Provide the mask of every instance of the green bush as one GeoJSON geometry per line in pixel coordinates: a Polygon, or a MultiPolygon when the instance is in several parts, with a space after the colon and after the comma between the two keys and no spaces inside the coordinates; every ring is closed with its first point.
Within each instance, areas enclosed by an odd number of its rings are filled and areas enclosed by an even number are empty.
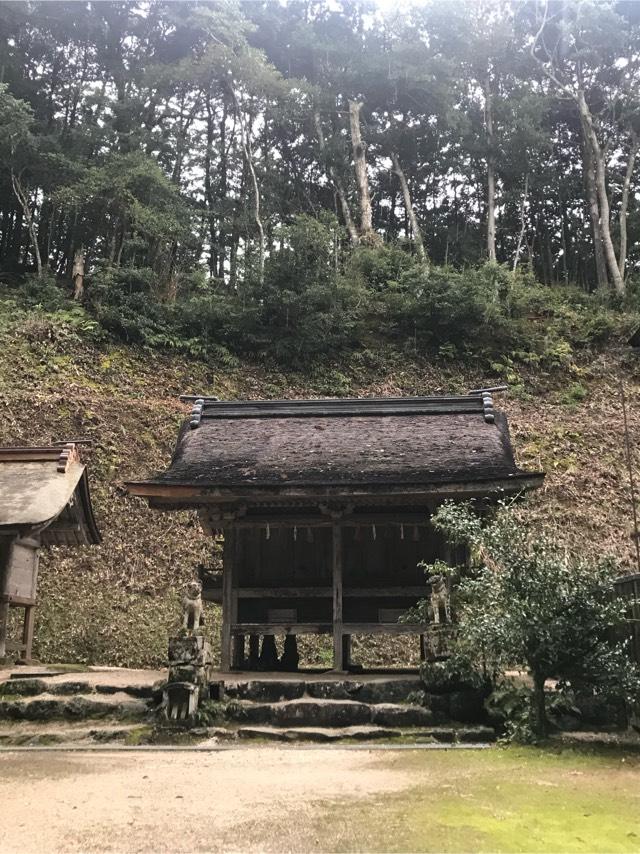
{"type": "MultiPolygon", "coordinates": [[[[344,236],[334,216],[326,214],[318,219],[300,214],[278,235],[280,247],[266,258],[264,281],[260,284],[251,268],[233,290],[219,280],[207,280],[201,267],[176,272],[175,283],[160,283],[152,267],[118,266],[101,261],[86,281],[86,308],[106,331],[122,340],[160,349],[177,350],[199,357],[233,361],[235,354],[247,354],[307,368],[351,352],[377,351],[387,345],[450,360],[475,360],[516,386],[521,383],[520,369],[525,365],[550,370],[570,367],[579,350],[599,347],[632,327],[634,315],[621,313],[608,299],[569,287],[550,287],[537,284],[526,268],[516,274],[495,262],[462,269],[428,266],[398,246],[358,247],[343,253],[344,236]]],[[[26,277],[20,289],[25,304],[48,312],[69,309],[70,284],[60,284],[46,271],[42,278],[26,277]]],[[[626,309],[640,303],[632,287],[626,309]]]]}
{"type": "Polygon", "coordinates": [[[405,273],[413,269],[423,269],[423,265],[416,261],[415,257],[403,249],[386,244],[379,247],[361,246],[354,249],[348,257],[344,272],[345,277],[351,280],[360,281],[364,287],[373,292],[384,292],[395,287],[405,273]]]}
{"type": "Polygon", "coordinates": [[[543,736],[548,728],[545,680],[555,677],[559,692],[579,691],[607,697],[631,709],[640,697],[640,670],[629,657],[624,645],[611,640],[613,629],[623,623],[628,603],[613,596],[613,580],[620,572],[610,560],[593,561],[569,554],[538,530],[530,530],[503,504],[490,523],[484,524],[470,503],[457,505],[448,502],[441,506],[431,521],[452,543],[465,544],[472,558],[472,570],[461,581],[458,593],[459,623],[456,636],[456,652],[492,675],[493,679],[504,678],[506,669],[525,668],[534,686],[529,693],[528,724],[535,737],[543,736]]]}
{"type": "Polygon", "coordinates": [[[333,218],[325,217],[322,221],[302,215],[296,217],[284,235],[284,246],[269,258],[266,265],[264,286],[254,286],[253,298],[258,308],[246,340],[239,343],[241,347],[249,343],[253,349],[275,357],[278,361],[295,364],[328,355],[332,356],[347,348],[357,345],[360,339],[359,326],[366,300],[366,291],[357,279],[341,275],[337,267],[336,248],[337,224],[333,218]]]}
{"type": "Polygon", "coordinates": [[[439,661],[425,662],[421,665],[420,674],[427,691],[431,693],[445,693],[453,691],[476,690],[487,691],[491,683],[486,674],[480,669],[467,656],[454,654],[449,658],[439,661]]]}
{"type": "Polygon", "coordinates": [[[417,349],[457,358],[480,358],[486,362],[510,360],[515,363],[540,365],[549,368],[563,368],[573,360],[574,349],[600,346],[611,338],[620,326],[620,316],[588,295],[573,289],[548,287],[536,284],[527,273],[514,275],[504,267],[492,263],[459,271],[446,267],[438,268],[415,264],[406,270],[380,294],[381,313],[386,317],[385,329],[388,335],[400,341],[412,340],[417,349]]]}

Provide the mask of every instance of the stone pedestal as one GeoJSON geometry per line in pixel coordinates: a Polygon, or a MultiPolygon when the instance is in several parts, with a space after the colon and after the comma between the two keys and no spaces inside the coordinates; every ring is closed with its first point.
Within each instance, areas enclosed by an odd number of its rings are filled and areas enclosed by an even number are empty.
{"type": "Polygon", "coordinates": [[[452,644],[454,638],[455,630],[453,625],[447,623],[441,624],[436,624],[430,623],[424,636],[425,641],[424,645],[425,659],[428,662],[440,661],[450,657],[452,644]]]}
{"type": "Polygon", "coordinates": [[[164,691],[163,707],[167,718],[174,721],[188,721],[193,719],[200,701],[207,693],[211,670],[211,652],[209,643],[200,633],[186,634],[170,638],[168,651],[169,667],[168,681],[164,691]]]}

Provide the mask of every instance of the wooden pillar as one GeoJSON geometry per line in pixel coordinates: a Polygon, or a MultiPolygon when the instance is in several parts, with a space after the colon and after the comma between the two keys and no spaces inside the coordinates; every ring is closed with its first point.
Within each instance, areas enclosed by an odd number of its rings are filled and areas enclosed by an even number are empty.
{"type": "Polygon", "coordinates": [[[348,670],[351,664],[351,634],[344,634],[342,637],[342,647],[343,661],[342,663],[345,670],[348,670]]]}
{"type": "Polygon", "coordinates": [[[237,635],[232,638],[232,663],[233,669],[241,670],[244,666],[245,660],[245,635],[237,635]]]}
{"type": "Polygon", "coordinates": [[[34,631],[35,611],[35,605],[27,605],[25,608],[24,625],[23,627],[22,642],[24,646],[23,657],[25,663],[30,663],[32,659],[32,648],[34,631]]]}
{"type": "Polygon", "coordinates": [[[420,650],[420,661],[424,663],[427,659],[427,647],[425,634],[419,634],[420,650]]]}
{"type": "Polygon", "coordinates": [[[235,617],[233,613],[234,595],[234,583],[237,531],[230,525],[226,525],[224,532],[222,601],[221,661],[221,670],[226,673],[231,669],[232,657],[232,643],[231,626],[235,617]]]}
{"type": "Polygon", "coordinates": [[[9,605],[9,601],[0,601],[0,662],[3,662],[6,657],[6,648],[8,625],[9,605]]]}
{"type": "Polygon", "coordinates": [[[259,640],[259,636],[252,633],[249,637],[249,653],[248,668],[252,670],[257,670],[259,665],[259,653],[260,649],[259,640]]]}
{"type": "Polygon", "coordinates": [[[333,584],[333,670],[340,672],[344,671],[343,622],[343,577],[342,554],[342,528],[337,524],[333,524],[332,570],[333,584]]]}

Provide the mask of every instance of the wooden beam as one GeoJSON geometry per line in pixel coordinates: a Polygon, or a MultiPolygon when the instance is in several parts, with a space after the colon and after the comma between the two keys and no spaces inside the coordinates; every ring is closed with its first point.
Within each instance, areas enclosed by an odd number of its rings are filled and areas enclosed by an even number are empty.
{"type": "Polygon", "coordinates": [[[192,413],[192,426],[197,427],[203,419],[219,418],[228,419],[302,417],[321,417],[442,414],[469,413],[483,412],[483,395],[451,395],[439,397],[408,397],[398,398],[386,397],[351,399],[259,400],[235,401],[221,401],[208,398],[181,397],[182,402],[192,402],[194,406],[192,413]]]}
{"type": "Polygon", "coordinates": [[[222,607],[221,652],[221,671],[226,672],[231,670],[232,654],[231,627],[233,622],[234,584],[236,549],[236,533],[233,527],[226,526],[223,553],[223,574],[222,607]]]}
{"type": "MultiPolygon", "coordinates": [[[[333,587],[300,587],[269,587],[235,588],[234,595],[240,599],[252,599],[309,598],[331,598],[333,594],[333,587]]],[[[362,588],[343,588],[342,594],[343,598],[409,598],[414,599],[425,598],[429,593],[428,583],[422,585],[362,588]]],[[[206,598],[216,593],[220,599],[221,593],[221,588],[210,588],[204,587],[203,594],[206,598]]]]}
{"type": "Polygon", "coordinates": [[[351,634],[387,634],[391,635],[414,634],[426,633],[428,627],[423,624],[405,623],[348,623],[343,625],[343,630],[351,634]]]}
{"type": "Polygon", "coordinates": [[[240,599],[251,598],[330,598],[332,595],[332,588],[328,586],[326,587],[275,587],[237,588],[237,595],[240,599]]]}
{"type": "Polygon", "coordinates": [[[332,556],[333,600],[333,669],[337,672],[344,672],[343,624],[343,576],[342,553],[342,530],[339,524],[334,524],[333,529],[332,556]]]}
{"type": "Polygon", "coordinates": [[[428,499],[441,500],[450,497],[488,497],[498,494],[510,494],[541,486],[545,475],[541,472],[516,472],[511,477],[485,478],[462,482],[425,482],[420,484],[392,483],[371,484],[365,481],[342,484],[331,482],[324,483],[264,484],[247,487],[236,485],[229,486],[212,483],[206,486],[197,486],[149,481],[137,482],[126,482],[125,486],[129,494],[150,498],[152,507],[163,510],[240,501],[246,502],[272,500],[275,504],[286,505],[287,499],[306,500],[315,503],[320,499],[343,498],[355,504],[360,497],[369,504],[403,502],[419,504],[428,499]]]}
{"type": "Polygon", "coordinates": [[[232,635],[243,634],[255,635],[278,634],[332,634],[332,623],[294,623],[290,624],[278,623],[243,623],[232,624],[231,631],[232,635]]]}
{"type": "Polygon", "coordinates": [[[343,588],[343,597],[364,598],[392,598],[396,597],[405,598],[423,598],[429,595],[429,588],[426,581],[424,585],[403,587],[399,586],[380,588],[376,587],[370,588],[343,588]]]}
{"type": "MultiPolygon", "coordinates": [[[[251,515],[237,521],[234,527],[253,529],[268,525],[272,529],[291,529],[295,526],[300,527],[324,528],[331,527],[337,522],[328,517],[317,515],[296,515],[295,510],[287,515],[251,515]]],[[[418,513],[412,512],[353,514],[343,516],[337,523],[344,528],[373,525],[388,525],[397,527],[401,525],[425,527],[429,525],[429,511],[426,507],[423,512],[418,513]]],[[[213,527],[217,525],[223,526],[224,522],[217,523],[213,520],[209,520],[209,524],[213,527]]]]}
{"type": "Polygon", "coordinates": [[[4,594],[0,595],[0,603],[10,603],[10,605],[19,607],[23,607],[36,604],[36,600],[32,598],[21,597],[8,594],[4,594]]]}

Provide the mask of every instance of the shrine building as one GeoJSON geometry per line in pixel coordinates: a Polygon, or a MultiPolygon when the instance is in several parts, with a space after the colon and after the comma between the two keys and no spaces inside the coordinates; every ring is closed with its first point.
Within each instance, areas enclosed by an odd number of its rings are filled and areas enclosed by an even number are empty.
{"type": "Polygon", "coordinates": [[[205,572],[203,597],[222,604],[221,670],[226,671],[257,667],[260,637],[323,634],[333,637],[333,668],[340,672],[350,668],[350,636],[358,634],[414,634],[423,640],[428,626],[398,621],[428,590],[422,566],[438,559],[454,563],[457,557],[430,524],[430,517],[443,500],[485,499],[490,502],[542,485],[543,473],[520,471],[515,462],[506,417],[494,409],[491,394],[482,392],[456,396],[346,399],[225,401],[204,397],[182,398],[193,406],[180,431],[169,469],[148,479],[127,484],[130,494],[146,498],[152,508],[164,511],[196,509],[206,532],[224,536],[222,572],[205,572]]]}

